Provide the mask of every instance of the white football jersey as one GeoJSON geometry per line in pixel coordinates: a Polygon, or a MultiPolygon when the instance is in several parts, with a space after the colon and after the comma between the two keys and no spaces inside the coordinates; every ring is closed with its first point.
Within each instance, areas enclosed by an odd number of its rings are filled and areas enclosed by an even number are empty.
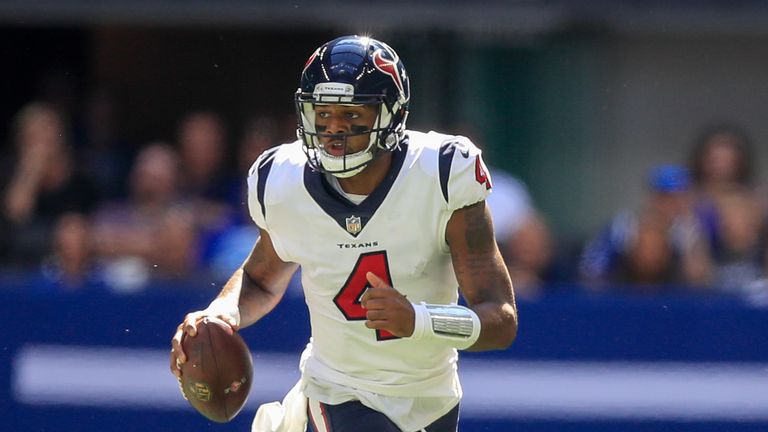
{"type": "Polygon", "coordinates": [[[280,259],[301,265],[303,287],[310,314],[312,338],[303,375],[311,381],[325,382],[389,397],[460,398],[461,392],[456,371],[457,351],[439,344],[401,338],[365,327],[365,311],[360,304],[360,298],[368,286],[366,272],[373,272],[415,303],[423,301],[438,304],[457,303],[458,290],[445,237],[446,225],[454,210],[482,201],[490,193],[491,180],[477,147],[464,137],[408,131],[407,137],[393,153],[390,172],[377,189],[358,205],[352,203],[330,185],[324,175],[309,168],[300,140],[266,151],[252,167],[248,178],[250,214],[257,225],[269,233],[280,259]]]}

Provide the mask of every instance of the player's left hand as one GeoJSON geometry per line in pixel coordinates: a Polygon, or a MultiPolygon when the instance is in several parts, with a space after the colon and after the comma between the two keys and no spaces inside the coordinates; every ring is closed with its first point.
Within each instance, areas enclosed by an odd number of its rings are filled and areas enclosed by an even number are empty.
{"type": "Polygon", "coordinates": [[[367,328],[386,330],[398,337],[408,337],[413,334],[415,323],[415,313],[412,305],[407,298],[374,274],[368,271],[366,277],[371,286],[361,298],[361,304],[366,310],[366,320],[365,324],[367,328]]]}

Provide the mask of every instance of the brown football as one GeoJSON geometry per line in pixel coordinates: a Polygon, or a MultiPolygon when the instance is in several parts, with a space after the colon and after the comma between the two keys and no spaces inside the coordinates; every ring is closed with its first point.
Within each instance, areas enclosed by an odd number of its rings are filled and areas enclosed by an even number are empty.
{"type": "Polygon", "coordinates": [[[198,324],[196,337],[186,335],[182,342],[183,349],[187,356],[187,361],[182,366],[181,384],[184,394],[192,406],[205,417],[216,422],[223,423],[232,420],[244,406],[251,387],[253,372],[252,359],[249,349],[239,334],[223,321],[212,317],[206,317],[198,324]]]}

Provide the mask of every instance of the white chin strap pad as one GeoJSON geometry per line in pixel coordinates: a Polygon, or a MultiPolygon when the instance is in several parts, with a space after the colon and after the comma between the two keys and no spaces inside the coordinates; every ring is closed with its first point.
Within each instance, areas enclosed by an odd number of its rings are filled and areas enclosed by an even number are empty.
{"type": "Polygon", "coordinates": [[[321,150],[318,150],[320,161],[324,169],[336,177],[341,178],[345,178],[350,177],[362,171],[370,160],[374,157],[369,148],[360,152],[343,156],[332,156],[321,150]]]}

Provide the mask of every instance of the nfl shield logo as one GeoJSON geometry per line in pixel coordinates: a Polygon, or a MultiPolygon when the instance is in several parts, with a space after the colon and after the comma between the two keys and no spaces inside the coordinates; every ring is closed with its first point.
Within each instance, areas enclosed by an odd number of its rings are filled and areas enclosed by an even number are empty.
{"type": "Polygon", "coordinates": [[[211,393],[209,387],[204,383],[194,382],[189,387],[189,389],[194,398],[198,400],[203,402],[207,402],[211,400],[211,393]]]}
{"type": "Polygon", "coordinates": [[[351,216],[346,218],[346,229],[350,234],[355,235],[361,231],[362,227],[361,218],[356,216],[351,216]]]}

